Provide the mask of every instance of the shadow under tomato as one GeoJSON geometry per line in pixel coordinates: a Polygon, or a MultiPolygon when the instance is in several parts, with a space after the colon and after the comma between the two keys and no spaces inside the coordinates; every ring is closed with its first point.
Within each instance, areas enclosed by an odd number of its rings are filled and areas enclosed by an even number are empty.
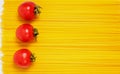
{"type": "Polygon", "coordinates": [[[27,42],[23,42],[18,39],[17,40],[17,36],[15,39],[15,43],[17,43],[19,47],[28,47],[34,43],[38,42],[36,41],[38,40],[34,40],[27,42]]]}
{"type": "Polygon", "coordinates": [[[17,70],[16,71],[20,72],[18,71],[24,72],[28,72],[32,67],[33,69],[34,63],[33,63],[27,68],[18,67],[16,64],[15,65],[13,61],[13,68],[17,70]]]}
{"type": "Polygon", "coordinates": [[[18,18],[19,22],[24,23],[22,24],[29,23],[29,24],[33,21],[31,20],[29,21],[25,20],[18,15],[17,16],[17,20],[18,18]]]}
{"type": "Polygon", "coordinates": [[[33,22],[40,21],[40,13],[39,15],[35,15],[37,16],[32,20],[26,20],[22,18],[22,17],[17,14],[17,19],[18,19],[20,23],[25,24],[31,24],[31,26],[33,22]]]}

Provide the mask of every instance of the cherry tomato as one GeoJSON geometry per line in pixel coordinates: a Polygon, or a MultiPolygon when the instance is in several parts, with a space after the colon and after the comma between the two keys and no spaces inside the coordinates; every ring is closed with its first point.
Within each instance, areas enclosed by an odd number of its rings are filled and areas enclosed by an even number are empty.
{"type": "Polygon", "coordinates": [[[40,6],[38,6],[33,2],[25,2],[21,4],[18,8],[18,13],[23,19],[27,20],[31,20],[35,18],[37,14],[41,13],[40,12],[39,8],[40,10],[40,6]]]}
{"type": "Polygon", "coordinates": [[[28,42],[33,40],[36,39],[36,38],[38,34],[38,30],[35,28],[33,28],[33,26],[29,24],[23,24],[19,26],[16,31],[16,37],[23,42],[28,42]]]}
{"type": "Polygon", "coordinates": [[[22,68],[27,68],[31,66],[29,65],[33,64],[31,63],[35,61],[35,58],[31,52],[32,51],[30,51],[27,49],[21,49],[17,51],[16,51],[14,55],[14,59],[13,59],[15,64],[19,67],[22,68]]]}

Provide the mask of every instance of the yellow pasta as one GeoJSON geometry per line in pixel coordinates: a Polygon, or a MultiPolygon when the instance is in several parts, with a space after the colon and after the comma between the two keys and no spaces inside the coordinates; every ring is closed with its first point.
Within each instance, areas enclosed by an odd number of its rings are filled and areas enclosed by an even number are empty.
{"type": "Polygon", "coordinates": [[[42,7],[41,12],[42,12],[38,17],[38,18],[30,22],[27,22],[19,17],[17,11],[18,6],[23,2],[26,0],[5,0],[4,9],[2,17],[2,50],[4,55],[2,59],[3,63],[3,73],[6,74],[39,74],[120,74],[120,4],[119,6],[120,2],[119,0],[31,0],[42,7]],[[37,58],[36,60],[30,68],[26,69],[21,69],[16,67],[13,62],[13,55],[16,50],[17,50],[22,48],[27,48],[31,50],[36,56],[37,58]],[[39,34],[38,38],[36,42],[27,43],[23,43],[18,40],[17,39],[15,33],[16,29],[19,25],[24,23],[30,23],[35,27],[39,29],[39,34]]]}

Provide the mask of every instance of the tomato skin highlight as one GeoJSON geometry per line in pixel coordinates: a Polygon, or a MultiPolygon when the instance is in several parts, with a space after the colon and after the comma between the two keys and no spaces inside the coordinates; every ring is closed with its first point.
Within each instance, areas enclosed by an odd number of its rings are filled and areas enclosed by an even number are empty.
{"type": "Polygon", "coordinates": [[[34,29],[32,25],[28,24],[23,24],[19,26],[16,31],[16,37],[20,40],[24,42],[32,41],[34,38],[34,29]]]}
{"type": "Polygon", "coordinates": [[[18,13],[23,19],[28,20],[33,20],[36,16],[35,12],[33,11],[35,11],[35,7],[36,7],[35,3],[31,2],[25,2],[21,4],[18,8],[18,13]]]}
{"type": "Polygon", "coordinates": [[[32,53],[27,49],[21,49],[17,51],[16,51],[14,55],[14,62],[18,67],[22,68],[26,68],[30,67],[31,63],[32,65],[31,58],[32,53]]]}

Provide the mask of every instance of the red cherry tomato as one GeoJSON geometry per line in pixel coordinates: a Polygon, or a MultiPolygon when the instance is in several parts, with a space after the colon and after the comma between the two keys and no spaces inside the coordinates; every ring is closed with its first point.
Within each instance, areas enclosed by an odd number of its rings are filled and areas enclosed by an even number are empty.
{"type": "Polygon", "coordinates": [[[32,2],[25,2],[21,4],[18,8],[18,12],[21,17],[26,20],[31,20],[35,18],[37,14],[41,13],[40,12],[39,8],[41,8],[34,3],[32,2]]]}
{"type": "Polygon", "coordinates": [[[19,26],[16,31],[16,37],[20,40],[24,42],[28,42],[34,40],[32,39],[36,38],[37,34],[38,36],[38,31],[35,27],[34,29],[33,26],[29,24],[23,24],[19,26]]]}
{"type": "Polygon", "coordinates": [[[28,49],[21,49],[17,51],[16,51],[14,55],[14,59],[13,59],[15,64],[19,67],[22,68],[28,68],[32,63],[33,62],[35,61],[35,58],[32,54],[28,49]]]}

